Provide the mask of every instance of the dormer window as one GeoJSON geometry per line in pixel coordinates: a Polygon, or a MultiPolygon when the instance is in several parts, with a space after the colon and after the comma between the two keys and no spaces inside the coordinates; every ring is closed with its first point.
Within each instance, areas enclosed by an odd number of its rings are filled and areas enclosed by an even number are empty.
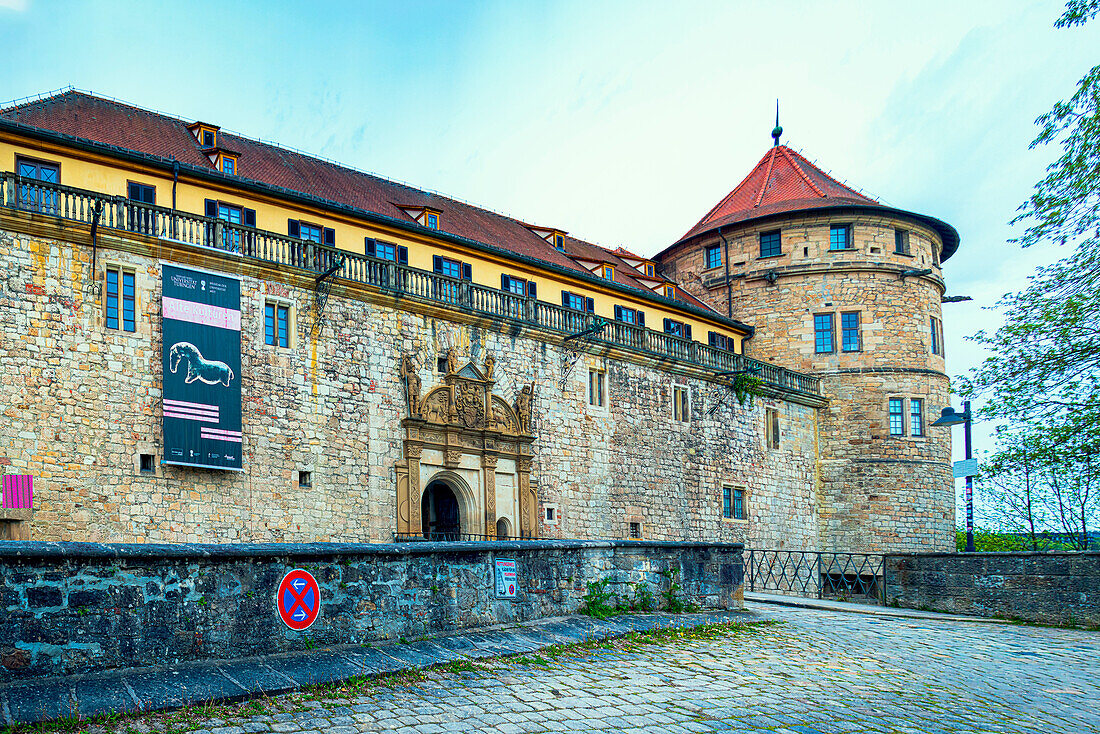
{"type": "Polygon", "coordinates": [[[188,127],[201,147],[205,149],[211,149],[218,147],[218,137],[219,127],[210,124],[201,122],[196,122],[188,126],[188,127]]]}
{"type": "Polygon", "coordinates": [[[650,277],[655,277],[655,266],[651,263],[647,263],[645,266],[645,274],[650,277]]]}
{"type": "Polygon", "coordinates": [[[675,299],[676,295],[676,290],[674,285],[670,284],[666,284],[664,287],[664,296],[670,299],[675,299]]]}
{"type": "Polygon", "coordinates": [[[426,217],[425,225],[430,229],[437,230],[439,229],[439,214],[432,212],[427,212],[426,217]]]}
{"type": "Polygon", "coordinates": [[[614,282],[614,270],[613,266],[609,265],[604,265],[602,268],[602,274],[603,278],[614,282]]]}
{"type": "Polygon", "coordinates": [[[230,155],[222,155],[220,161],[220,168],[221,172],[227,175],[236,175],[236,171],[237,157],[230,155]]]}
{"type": "Polygon", "coordinates": [[[553,242],[556,249],[563,252],[565,248],[564,235],[556,232],[553,236],[553,242]]]}

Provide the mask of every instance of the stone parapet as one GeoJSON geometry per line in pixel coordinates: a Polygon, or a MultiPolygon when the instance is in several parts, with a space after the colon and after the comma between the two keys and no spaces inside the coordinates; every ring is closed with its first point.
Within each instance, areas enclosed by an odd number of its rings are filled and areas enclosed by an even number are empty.
{"type": "Polygon", "coordinates": [[[741,544],[625,541],[501,541],[457,543],[184,545],[3,542],[0,551],[0,683],[18,678],[77,673],[102,669],[287,652],[321,646],[358,644],[576,613],[589,582],[606,581],[620,585],[648,585],[657,599],[676,582],[683,588],[672,591],[682,600],[706,609],[740,609],[742,601],[742,548],[741,544]],[[283,576],[297,567],[309,571],[318,581],[321,599],[320,616],[310,628],[296,632],[281,622],[274,600],[283,576]],[[494,580],[495,559],[515,560],[518,586],[515,599],[497,598],[494,580]]]}
{"type": "Polygon", "coordinates": [[[1100,626],[1100,552],[1029,552],[1025,553],[967,553],[890,554],[885,557],[887,604],[903,607],[1062,625],[1100,626]]]}

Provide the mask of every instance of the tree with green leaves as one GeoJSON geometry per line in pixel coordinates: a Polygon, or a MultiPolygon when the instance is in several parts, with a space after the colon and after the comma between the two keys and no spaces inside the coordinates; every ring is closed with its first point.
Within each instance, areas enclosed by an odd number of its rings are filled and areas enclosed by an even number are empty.
{"type": "MultiPolygon", "coordinates": [[[[980,331],[973,338],[992,353],[960,386],[964,396],[987,398],[982,415],[1015,420],[1046,419],[1073,412],[1081,429],[1100,436],[1100,64],[1080,79],[1075,94],[1035,120],[1041,130],[1030,147],[1057,145],[1062,154],[1048,166],[1045,177],[1040,180],[1012,223],[1027,227],[1015,241],[1024,247],[1049,242],[1072,250],[1066,257],[1038,271],[1021,292],[1004,296],[999,305],[1005,311],[1005,323],[992,334],[980,331]]],[[[1100,13],[1100,0],[1071,0],[1054,26],[1068,30],[1086,23],[1100,13]]]]}
{"type": "Polygon", "coordinates": [[[1030,550],[1039,551],[1039,533],[1048,526],[1050,516],[1041,479],[1047,458],[1047,448],[1040,435],[1034,432],[1015,432],[999,429],[994,436],[1000,449],[983,462],[979,476],[985,506],[993,515],[1001,529],[1016,533],[1027,533],[1030,550]]]}

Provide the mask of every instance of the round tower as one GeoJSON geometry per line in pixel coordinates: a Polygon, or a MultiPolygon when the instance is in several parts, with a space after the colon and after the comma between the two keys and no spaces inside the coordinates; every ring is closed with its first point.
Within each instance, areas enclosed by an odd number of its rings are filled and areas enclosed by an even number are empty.
{"type": "Polygon", "coordinates": [[[821,549],[844,551],[944,551],[954,549],[954,495],[948,431],[929,426],[948,402],[949,388],[943,353],[941,302],[945,287],[940,266],[960,244],[953,227],[932,217],[888,207],[840,183],[779,142],[778,124],[774,145],[745,179],[677,242],[656,257],[666,275],[720,311],[757,327],[755,335],[745,343],[747,355],[820,377],[829,403],[818,415],[818,517],[821,549]]]}

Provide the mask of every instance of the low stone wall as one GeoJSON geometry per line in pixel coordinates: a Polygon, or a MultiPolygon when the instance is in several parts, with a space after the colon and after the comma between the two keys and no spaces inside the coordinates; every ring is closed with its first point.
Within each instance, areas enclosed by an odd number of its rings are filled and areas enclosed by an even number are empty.
{"type": "Polygon", "coordinates": [[[918,554],[888,555],[885,559],[887,604],[904,607],[1057,624],[1100,626],[1100,552],[1028,553],[918,554]]]}
{"type": "Polygon", "coordinates": [[[656,598],[674,582],[681,584],[680,598],[706,609],[739,609],[742,602],[742,545],[635,541],[499,541],[462,543],[175,545],[3,542],[0,551],[0,683],[10,679],[215,658],[230,658],[405,637],[575,613],[590,581],[605,580],[620,584],[648,583],[656,598]],[[275,594],[285,574],[296,567],[308,570],[319,583],[322,603],[319,619],[305,631],[293,631],[282,622],[275,608],[275,594]],[[495,559],[515,560],[519,588],[515,599],[496,598],[495,559]]]}

